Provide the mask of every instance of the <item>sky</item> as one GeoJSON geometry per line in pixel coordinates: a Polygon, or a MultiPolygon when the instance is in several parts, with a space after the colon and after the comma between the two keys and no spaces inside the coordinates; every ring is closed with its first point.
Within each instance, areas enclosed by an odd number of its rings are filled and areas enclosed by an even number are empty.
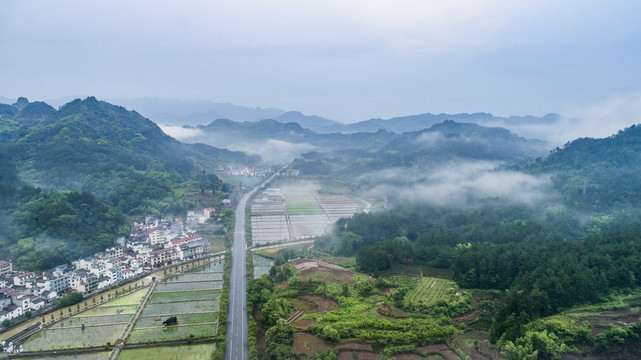
{"type": "Polygon", "coordinates": [[[299,111],[345,122],[423,113],[489,112],[499,116],[560,113],[580,122],[584,120],[598,133],[641,120],[641,1],[544,0],[522,1],[466,0],[458,1],[406,0],[383,1],[317,0],[223,1],[102,0],[88,1],[0,0],[0,96],[11,98],[26,96],[32,101],[91,95],[101,98],[133,98],[150,97],[185,100],[204,100],[299,111]]]}

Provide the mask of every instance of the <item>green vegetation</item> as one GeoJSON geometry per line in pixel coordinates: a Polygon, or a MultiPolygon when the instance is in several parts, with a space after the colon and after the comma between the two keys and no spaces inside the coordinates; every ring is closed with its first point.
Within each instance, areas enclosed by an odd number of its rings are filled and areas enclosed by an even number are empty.
{"type": "Polygon", "coordinates": [[[232,255],[232,251],[225,252],[225,259],[223,273],[223,281],[224,279],[219,309],[219,320],[218,331],[216,335],[216,349],[212,357],[215,360],[223,360],[225,352],[226,330],[226,326],[228,314],[229,298],[229,285],[231,269],[232,255]]]}
{"type": "Polygon", "coordinates": [[[203,145],[185,145],[164,134],[155,124],[132,111],[91,98],[75,100],[56,110],[43,103],[28,103],[2,106],[0,128],[0,253],[9,254],[17,267],[38,271],[98,252],[113,244],[114,238],[129,233],[128,223],[123,215],[177,214],[189,208],[214,205],[229,194],[231,188],[214,175],[206,173],[203,169],[230,160],[252,164],[259,159],[203,145]]]}
{"type": "Polygon", "coordinates": [[[51,350],[75,348],[100,346],[104,345],[108,342],[112,344],[120,337],[127,324],[121,324],[117,325],[86,326],[84,330],[79,327],[71,328],[63,328],[42,330],[31,337],[25,342],[24,347],[26,351],[34,351],[51,350]]]}
{"type": "Polygon", "coordinates": [[[323,210],[318,203],[315,198],[299,198],[301,199],[288,200],[286,204],[287,211],[290,215],[307,214],[322,214],[323,210]]]}
{"type": "Polygon", "coordinates": [[[405,307],[409,308],[414,307],[428,307],[433,305],[440,301],[445,301],[449,298],[448,294],[448,290],[456,288],[456,283],[440,279],[429,277],[423,277],[418,280],[413,288],[405,295],[403,303],[405,307]]]}
{"type": "Polygon", "coordinates": [[[77,304],[78,303],[82,301],[83,297],[82,293],[76,292],[70,294],[65,296],[56,303],[57,306],[62,308],[77,304]]]}
{"type": "Polygon", "coordinates": [[[61,263],[68,262],[82,256],[100,251],[112,245],[117,236],[126,235],[129,231],[125,217],[112,207],[98,200],[90,193],[73,191],[61,192],[50,192],[28,187],[24,187],[16,191],[11,188],[0,185],[0,216],[0,223],[0,252],[6,252],[15,259],[16,266],[36,271],[53,267],[61,263]]]}
{"type": "Polygon", "coordinates": [[[157,347],[142,349],[131,349],[125,350],[120,354],[120,359],[127,360],[171,360],[175,359],[194,360],[210,360],[214,351],[214,346],[211,344],[201,344],[199,345],[192,345],[168,347],[157,347]]]}
{"type": "Polygon", "coordinates": [[[158,323],[158,327],[150,328],[137,328],[133,331],[129,340],[129,343],[148,343],[173,340],[182,340],[192,338],[210,337],[216,335],[216,328],[215,324],[195,325],[187,325],[169,326],[165,327],[158,323]]]}

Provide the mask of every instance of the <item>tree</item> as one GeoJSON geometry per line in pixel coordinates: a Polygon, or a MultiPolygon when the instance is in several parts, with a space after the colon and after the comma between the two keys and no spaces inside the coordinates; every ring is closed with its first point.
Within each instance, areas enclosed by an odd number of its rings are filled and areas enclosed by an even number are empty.
{"type": "Polygon", "coordinates": [[[292,350],[291,349],[294,339],[295,327],[283,319],[279,319],[276,324],[267,330],[265,337],[265,341],[267,352],[271,359],[290,359],[292,350]]]}
{"type": "Polygon", "coordinates": [[[27,319],[30,319],[32,316],[32,312],[30,311],[26,311],[24,314],[27,319]]]}
{"type": "Polygon", "coordinates": [[[11,325],[11,321],[8,319],[4,319],[2,323],[3,327],[7,328],[11,325]]]}

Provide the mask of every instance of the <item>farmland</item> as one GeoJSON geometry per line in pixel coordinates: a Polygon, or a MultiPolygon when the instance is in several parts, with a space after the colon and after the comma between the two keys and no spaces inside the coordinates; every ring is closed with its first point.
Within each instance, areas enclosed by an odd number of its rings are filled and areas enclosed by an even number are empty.
{"type": "Polygon", "coordinates": [[[272,265],[273,267],[274,262],[273,260],[262,256],[257,255],[253,255],[254,274],[254,278],[258,278],[264,274],[268,274],[271,267],[272,265]]]}
{"type": "Polygon", "coordinates": [[[311,187],[299,184],[292,183],[281,189],[267,189],[254,200],[250,207],[252,239],[254,245],[263,245],[296,240],[313,238],[325,234],[330,228],[332,223],[343,217],[350,217],[358,211],[359,207],[356,201],[346,195],[328,194],[316,194],[311,187]]]}
{"type": "Polygon", "coordinates": [[[108,342],[113,343],[120,337],[147,290],[144,289],[122,297],[54,324],[52,327],[39,332],[27,340],[24,345],[25,351],[31,351],[54,350],[75,348],[92,347],[104,345],[108,342]]]}
{"type": "Polygon", "coordinates": [[[214,349],[212,345],[208,344],[204,344],[200,345],[189,345],[177,347],[158,347],[142,349],[138,349],[124,350],[119,359],[126,360],[172,360],[176,359],[187,360],[207,360],[211,359],[214,349]]]}
{"type": "Polygon", "coordinates": [[[211,337],[215,335],[218,327],[218,314],[223,283],[222,276],[223,262],[215,262],[205,268],[179,275],[169,277],[159,284],[141,315],[129,339],[129,343],[147,343],[194,338],[211,337]],[[166,327],[161,323],[170,316],[177,316],[178,325],[166,327]]]}
{"type": "Polygon", "coordinates": [[[404,304],[406,307],[421,306],[431,306],[442,300],[448,301],[450,290],[456,289],[456,284],[453,282],[441,279],[430,277],[421,277],[416,283],[415,287],[407,293],[404,299],[404,304]]]}
{"type": "MultiPolygon", "coordinates": [[[[209,359],[215,348],[210,344],[167,347],[160,357],[156,349],[127,349],[127,344],[155,343],[170,341],[198,339],[210,339],[217,334],[224,262],[218,260],[199,269],[193,269],[186,273],[168,276],[157,285],[154,292],[147,295],[148,300],[134,319],[134,315],[142,303],[149,289],[144,289],[112,300],[93,308],[57,322],[32,336],[24,344],[24,351],[61,350],[83,348],[109,347],[118,342],[128,325],[134,326],[131,335],[127,338],[121,358],[148,358],[152,356],[157,359],[174,358],[179,354],[186,359],[209,359]],[[163,326],[161,322],[171,316],[176,316],[179,324],[172,326],[163,326]]],[[[67,359],[83,358],[92,359],[106,359],[110,353],[97,352],[77,357],[71,356],[54,358],[67,359]]]]}

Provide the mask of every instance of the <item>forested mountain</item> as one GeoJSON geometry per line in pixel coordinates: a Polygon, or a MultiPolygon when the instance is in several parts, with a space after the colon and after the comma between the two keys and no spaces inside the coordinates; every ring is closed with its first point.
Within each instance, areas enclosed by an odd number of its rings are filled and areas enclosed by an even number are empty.
{"type": "Polygon", "coordinates": [[[589,211],[607,211],[622,206],[641,207],[641,126],[634,125],[609,137],[600,139],[588,138],[577,139],[564,145],[562,149],[557,147],[547,158],[541,158],[520,168],[532,173],[551,173],[557,188],[564,196],[567,204],[589,211]]]}
{"type": "Polygon", "coordinates": [[[314,152],[305,154],[291,165],[308,174],[319,174],[328,173],[348,175],[357,175],[386,168],[419,166],[428,167],[441,165],[451,161],[473,161],[478,160],[508,162],[512,163],[537,157],[547,152],[546,144],[541,141],[524,139],[505,129],[499,128],[489,128],[474,124],[456,122],[448,120],[421,131],[404,133],[397,136],[384,146],[373,150],[360,150],[338,151],[327,153],[314,152]]]}
{"type": "MultiPolygon", "coordinates": [[[[400,203],[386,211],[356,214],[353,218],[338,220],[337,233],[317,241],[316,246],[322,250],[341,256],[355,256],[360,269],[373,274],[404,264],[422,265],[449,269],[461,287],[501,290],[489,323],[490,340],[507,349],[527,331],[541,325],[537,320],[574,306],[599,302],[641,287],[641,263],[639,235],[641,228],[641,126],[635,125],[605,139],[578,139],[556,149],[549,155],[510,168],[510,172],[525,171],[537,176],[544,175],[552,177],[551,198],[527,205],[519,205],[496,198],[476,199],[476,206],[447,207],[424,203],[400,203]]],[[[518,139],[502,130],[479,129],[474,126],[445,122],[430,129],[466,127],[466,132],[493,133],[497,139],[507,136],[518,143],[518,139]]],[[[549,328],[559,336],[550,343],[582,344],[588,337],[576,337],[549,328]]],[[[411,140],[421,135],[415,134],[394,140],[386,149],[413,147],[411,140]]],[[[609,345],[622,344],[627,340],[609,343],[597,336],[605,350],[609,345]]],[[[402,299],[405,294],[399,292],[397,298],[402,299]]],[[[482,156],[491,156],[485,151],[482,156]]]]}
{"type": "Polygon", "coordinates": [[[77,99],[63,106],[57,111],[43,103],[17,103],[13,108],[18,109],[17,113],[5,106],[0,125],[2,143],[16,167],[17,175],[23,183],[50,189],[87,191],[110,203],[126,213],[139,213],[151,210],[164,211],[183,206],[184,200],[173,196],[171,187],[188,182],[201,182],[219,191],[223,183],[213,175],[204,175],[202,167],[198,165],[203,162],[231,162],[254,163],[260,160],[241,153],[218,149],[203,145],[186,145],[164,134],[157,125],[135,112],[91,98],[83,100],[77,99]]]}
{"type": "MultiPolygon", "coordinates": [[[[275,120],[284,123],[288,123],[293,122],[297,123],[302,127],[316,132],[323,133],[323,132],[328,133],[332,132],[325,131],[325,129],[335,126],[340,129],[344,124],[318,116],[314,115],[305,115],[297,111],[290,111],[273,118],[275,120]]],[[[334,132],[340,132],[339,130],[334,132]]]]}
{"type": "Polygon", "coordinates": [[[398,135],[385,131],[381,131],[373,133],[362,133],[344,134],[340,133],[320,134],[305,128],[294,122],[285,123],[275,120],[264,120],[256,122],[237,122],[225,119],[218,119],[205,126],[200,126],[196,128],[202,131],[201,137],[196,137],[195,141],[206,141],[218,147],[226,147],[232,145],[261,143],[271,139],[296,144],[304,144],[316,147],[325,152],[340,149],[366,149],[379,147],[387,143],[398,135]]]}
{"type": "Polygon", "coordinates": [[[206,172],[205,167],[234,162],[253,164],[259,162],[261,158],[199,144],[189,145],[181,143],[163,133],[157,125],[135,112],[90,97],[84,100],[76,99],[57,110],[42,102],[31,102],[21,97],[14,105],[0,105],[0,182],[2,197],[0,204],[0,252],[3,258],[10,256],[22,267],[37,270],[99,251],[112,244],[116,236],[127,233],[127,222],[123,214],[135,215],[176,213],[198,205],[185,196],[185,189],[209,194],[212,202],[228,194],[230,188],[215,175],[206,172]]]}

